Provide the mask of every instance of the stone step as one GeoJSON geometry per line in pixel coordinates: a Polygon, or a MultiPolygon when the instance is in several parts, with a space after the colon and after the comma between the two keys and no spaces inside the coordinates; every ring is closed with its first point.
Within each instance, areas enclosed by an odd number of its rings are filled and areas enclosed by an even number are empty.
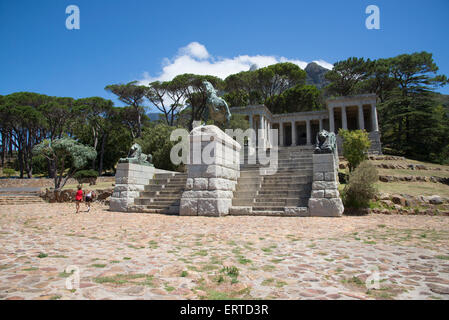
{"type": "Polygon", "coordinates": [[[187,174],[185,173],[156,173],[154,176],[155,179],[167,179],[176,177],[177,178],[187,178],[187,174]]]}
{"type": "Polygon", "coordinates": [[[180,196],[184,190],[185,189],[163,189],[160,191],[146,191],[140,192],[140,197],[145,198],[149,198],[159,196],[165,197],[176,196],[180,196]]]}
{"type": "Polygon", "coordinates": [[[179,205],[180,201],[180,197],[176,199],[165,200],[167,199],[162,200],[158,198],[152,199],[141,198],[137,198],[133,201],[135,201],[135,204],[142,205],[147,205],[162,206],[179,205]]]}

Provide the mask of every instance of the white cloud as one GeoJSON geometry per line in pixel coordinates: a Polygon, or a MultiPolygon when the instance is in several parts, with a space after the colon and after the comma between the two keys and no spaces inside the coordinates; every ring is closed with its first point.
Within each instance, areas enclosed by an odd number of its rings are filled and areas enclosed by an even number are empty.
{"type": "MultiPolygon", "coordinates": [[[[244,71],[248,71],[252,65],[257,65],[258,68],[264,67],[281,62],[290,62],[295,64],[304,69],[308,63],[304,61],[296,59],[291,59],[284,57],[258,55],[252,56],[246,55],[242,55],[230,58],[220,58],[211,56],[204,45],[197,42],[191,42],[186,46],[179,49],[178,54],[173,59],[163,58],[162,71],[156,76],[151,76],[148,72],[144,72],[140,83],[147,85],[150,82],[158,80],[161,81],[167,81],[171,80],[177,75],[185,73],[190,73],[202,75],[213,75],[223,79],[232,74],[244,71]]],[[[321,66],[328,69],[332,69],[333,65],[323,60],[316,60],[315,62],[321,66]]]]}
{"type": "Polygon", "coordinates": [[[205,59],[209,58],[209,54],[205,46],[197,42],[191,42],[191,43],[187,45],[187,46],[180,49],[179,52],[181,56],[185,55],[202,60],[205,59]]]}

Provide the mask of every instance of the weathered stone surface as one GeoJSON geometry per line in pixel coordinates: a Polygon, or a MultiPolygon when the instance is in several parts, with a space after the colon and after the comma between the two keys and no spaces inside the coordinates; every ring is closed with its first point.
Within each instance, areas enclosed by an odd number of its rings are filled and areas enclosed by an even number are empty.
{"type": "Polygon", "coordinates": [[[198,200],[195,198],[186,198],[182,197],[180,201],[180,205],[179,214],[182,216],[194,216],[198,215],[198,200]]]}
{"type": "Polygon", "coordinates": [[[196,199],[205,198],[212,198],[219,199],[217,198],[232,199],[233,197],[233,192],[231,191],[217,190],[205,190],[199,191],[191,190],[189,191],[184,191],[182,197],[185,198],[198,198],[196,199]]]}
{"type": "Polygon", "coordinates": [[[110,211],[125,212],[126,212],[128,207],[134,204],[134,203],[133,199],[125,198],[117,198],[111,197],[109,202],[110,210],[110,211]]]}
{"type": "Polygon", "coordinates": [[[206,178],[195,178],[194,181],[193,190],[207,190],[208,188],[208,179],[206,178]]]}
{"type": "Polygon", "coordinates": [[[194,183],[194,179],[192,178],[187,178],[186,183],[186,188],[184,189],[188,190],[192,190],[193,188],[194,183]]]}
{"type": "Polygon", "coordinates": [[[312,188],[314,190],[333,189],[337,189],[337,183],[334,181],[315,181],[314,183],[313,181],[312,188]]]}
{"type": "Polygon", "coordinates": [[[334,170],[334,166],[333,163],[318,163],[313,165],[313,171],[314,173],[319,172],[329,172],[334,170]]]}
{"type": "Polygon", "coordinates": [[[322,181],[326,180],[324,178],[324,173],[322,172],[317,172],[315,173],[314,173],[313,177],[314,181],[322,181]]]}
{"type": "Polygon", "coordinates": [[[229,209],[232,205],[232,199],[197,199],[198,203],[198,215],[201,216],[217,216],[217,217],[226,215],[229,213],[229,209]]]}
{"type": "Polygon", "coordinates": [[[324,174],[325,178],[324,180],[327,181],[336,181],[336,172],[327,172],[324,174]]]}
{"type": "Polygon", "coordinates": [[[320,199],[310,198],[309,201],[309,212],[310,216],[333,217],[337,217],[341,216],[344,210],[343,204],[340,198],[334,199],[325,199],[327,198],[320,199]]]}
{"type": "Polygon", "coordinates": [[[338,190],[334,189],[329,189],[325,190],[325,192],[324,197],[327,198],[339,198],[339,194],[338,190]]]}
{"type": "Polygon", "coordinates": [[[241,216],[252,215],[252,207],[250,206],[232,206],[231,208],[230,206],[229,213],[230,215],[241,216]]]}
{"type": "Polygon", "coordinates": [[[428,202],[432,204],[442,204],[443,202],[442,198],[441,197],[437,195],[433,195],[428,198],[428,202]]]}
{"type": "Polygon", "coordinates": [[[188,186],[182,196],[180,208],[181,215],[192,215],[219,216],[228,214],[232,204],[233,192],[239,173],[240,145],[234,140],[218,128],[214,126],[205,126],[196,128],[191,132],[190,139],[191,155],[192,164],[187,164],[187,169],[188,179],[194,179],[187,182],[188,186]]]}
{"type": "Polygon", "coordinates": [[[309,216],[309,213],[308,208],[304,207],[285,207],[285,215],[290,216],[294,216],[305,217],[309,216]]]}
{"type": "Polygon", "coordinates": [[[133,163],[119,163],[117,166],[117,171],[115,179],[116,180],[116,184],[109,202],[111,212],[113,211],[125,212],[135,210],[134,205],[134,199],[139,197],[140,191],[143,191],[145,187],[154,176],[154,172],[155,170],[153,166],[144,165],[133,163]]]}
{"type": "Polygon", "coordinates": [[[314,198],[324,198],[324,192],[326,191],[322,190],[313,190],[311,194],[311,197],[314,198]]]}
{"type": "Polygon", "coordinates": [[[231,181],[227,179],[219,178],[209,178],[209,182],[208,189],[211,190],[228,190],[232,191],[235,190],[235,186],[236,182],[235,181],[231,181]]]}

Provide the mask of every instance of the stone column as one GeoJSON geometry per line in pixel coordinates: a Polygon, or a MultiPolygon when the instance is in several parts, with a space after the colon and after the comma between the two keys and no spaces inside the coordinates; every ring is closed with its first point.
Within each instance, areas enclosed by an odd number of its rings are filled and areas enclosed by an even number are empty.
{"type": "Polygon", "coordinates": [[[312,144],[311,133],[311,124],[310,120],[307,120],[306,123],[307,139],[307,143],[305,144],[309,145],[312,144]]]}
{"type": "Polygon", "coordinates": [[[267,121],[267,131],[268,133],[267,137],[268,143],[268,147],[271,147],[272,146],[272,142],[271,127],[271,122],[269,121],[267,121]]]}
{"type": "Polygon", "coordinates": [[[329,109],[329,131],[331,132],[335,132],[335,124],[334,113],[334,109],[335,108],[331,107],[329,109]]]}
{"type": "Polygon", "coordinates": [[[144,191],[146,185],[148,185],[150,180],[153,179],[155,169],[154,166],[129,163],[118,163],[115,178],[115,186],[110,201],[110,211],[131,212],[139,211],[135,205],[134,200],[139,197],[141,191],[144,191]]]}
{"type": "Polygon", "coordinates": [[[323,129],[323,119],[319,119],[319,130],[322,131],[323,129]]]}
{"type": "Polygon", "coordinates": [[[358,106],[358,118],[359,128],[360,130],[364,130],[365,129],[364,122],[363,110],[363,106],[364,105],[360,104],[358,106]]]}
{"type": "Polygon", "coordinates": [[[341,106],[342,125],[342,127],[345,131],[346,130],[348,129],[347,125],[347,121],[346,106],[342,105],[344,106],[341,106]]]}
{"type": "Polygon", "coordinates": [[[308,202],[309,214],[311,216],[316,216],[337,217],[341,216],[344,210],[344,207],[338,191],[338,157],[335,151],[335,154],[331,153],[325,154],[313,154],[313,180],[311,197],[308,202]]]}
{"type": "Polygon", "coordinates": [[[378,121],[377,114],[377,109],[375,104],[371,105],[371,109],[372,127],[372,131],[379,131],[378,121]]]}
{"type": "Polygon", "coordinates": [[[292,146],[296,146],[297,145],[296,136],[297,138],[296,129],[296,125],[295,121],[291,121],[291,125],[292,139],[292,146]]]}
{"type": "Polygon", "coordinates": [[[283,123],[281,120],[279,123],[279,136],[280,134],[279,141],[279,146],[284,146],[284,132],[283,123]]]}
{"type": "Polygon", "coordinates": [[[249,117],[249,128],[254,129],[253,124],[253,114],[250,114],[249,117]]]}
{"type": "Polygon", "coordinates": [[[259,140],[261,144],[261,145],[258,146],[264,148],[265,137],[264,136],[264,118],[262,114],[259,117],[259,140]]]}
{"type": "Polygon", "coordinates": [[[194,128],[190,135],[190,150],[199,150],[202,156],[199,163],[191,161],[187,166],[187,176],[186,187],[180,202],[180,216],[220,216],[227,215],[232,204],[233,193],[240,173],[240,144],[234,140],[217,127],[212,125],[194,128]]]}

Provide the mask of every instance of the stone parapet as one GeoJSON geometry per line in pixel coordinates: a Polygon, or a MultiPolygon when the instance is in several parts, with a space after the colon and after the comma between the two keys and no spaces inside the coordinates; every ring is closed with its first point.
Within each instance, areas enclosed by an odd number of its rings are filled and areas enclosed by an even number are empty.
{"type": "Polygon", "coordinates": [[[235,141],[216,126],[203,126],[195,128],[190,134],[189,161],[187,165],[187,176],[186,187],[180,202],[180,215],[187,216],[220,216],[227,215],[232,204],[233,193],[240,173],[240,144],[235,141]]]}
{"type": "Polygon", "coordinates": [[[116,177],[116,181],[113,193],[110,199],[110,211],[129,212],[134,204],[134,199],[138,197],[140,193],[154,176],[155,167],[151,166],[129,163],[119,163],[117,166],[116,177]]]}
{"type": "Polygon", "coordinates": [[[308,203],[310,217],[311,216],[336,217],[341,216],[344,210],[343,204],[338,191],[338,157],[336,156],[337,152],[333,153],[325,154],[313,154],[313,180],[311,197],[308,203]]]}

